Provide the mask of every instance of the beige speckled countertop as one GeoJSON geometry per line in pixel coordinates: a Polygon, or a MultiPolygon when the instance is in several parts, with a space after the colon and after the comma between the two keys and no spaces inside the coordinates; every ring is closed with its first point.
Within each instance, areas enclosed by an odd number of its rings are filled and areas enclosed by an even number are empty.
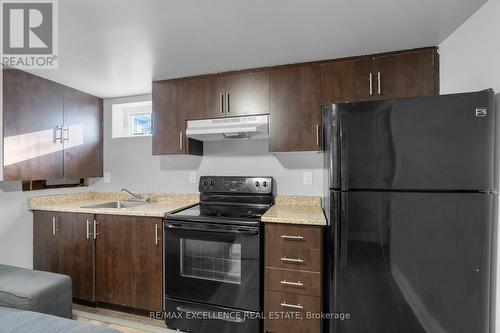
{"type": "Polygon", "coordinates": [[[276,196],[275,205],[268,210],[262,217],[263,222],[281,223],[290,224],[319,225],[321,226],[326,225],[326,219],[321,206],[321,197],[282,196],[276,196]]]}
{"type": "Polygon", "coordinates": [[[85,206],[100,204],[112,201],[123,200],[127,200],[128,195],[124,193],[92,192],[84,192],[72,194],[43,196],[30,198],[28,201],[28,209],[33,210],[68,212],[78,213],[101,214],[154,217],[164,217],[168,214],[177,210],[191,206],[199,202],[199,196],[196,194],[149,194],[151,201],[147,204],[135,207],[118,209],[114,208],[81,208],[85,206]]]}

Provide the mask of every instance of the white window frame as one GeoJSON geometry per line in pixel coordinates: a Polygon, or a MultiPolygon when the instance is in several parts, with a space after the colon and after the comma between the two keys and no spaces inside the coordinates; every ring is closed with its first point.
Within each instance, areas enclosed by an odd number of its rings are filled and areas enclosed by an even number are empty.
{"type": "MultiPolygon", "coordinates": [[[[152,133],[148,134],[134,135],[133,132],[133,125],[131,120],[133,115],[140,114],[152,114],[152,100],[147,101],[112,104],[112,139],[125,138],[141,137],[148,136],[152,136],[152,133]]],[[[153,121],[152,116],[150,121],[153,121]]]]}

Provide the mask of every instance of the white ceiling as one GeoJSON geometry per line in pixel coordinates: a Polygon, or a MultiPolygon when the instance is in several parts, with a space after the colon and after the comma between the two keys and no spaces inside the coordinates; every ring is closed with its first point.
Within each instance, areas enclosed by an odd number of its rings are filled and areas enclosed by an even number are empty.
{"type": "Polygon", "coordinates": [[[59,70],[32,71],[42,76],[104,98],[149,93],[152,80],[271,65],[325,59],[426,46],[438,45],[487,0],[111,0],[59,0],[59,70]]]}

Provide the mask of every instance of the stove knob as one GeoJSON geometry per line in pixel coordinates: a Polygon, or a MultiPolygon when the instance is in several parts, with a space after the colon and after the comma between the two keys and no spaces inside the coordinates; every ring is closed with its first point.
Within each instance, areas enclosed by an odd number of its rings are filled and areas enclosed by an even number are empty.
{"type": "Polygon", "coordinates": [[[258,181],[256,181],[255,184],[256,187],[259,187],[260,186],[260,182],[258,181]]]}
{"type": "Polygon", "coordinates": [[[263,187],[267,187],[267,185],[268,185],[266,181],[265,180],[262,184],[263,187]]]}

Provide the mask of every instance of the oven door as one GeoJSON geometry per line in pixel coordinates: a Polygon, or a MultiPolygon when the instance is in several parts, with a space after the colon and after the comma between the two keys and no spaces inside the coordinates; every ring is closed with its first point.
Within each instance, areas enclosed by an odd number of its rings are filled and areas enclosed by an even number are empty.
{"type": "Polygon", "coordinates": [[[240,226],[211,223],[200,223],[184,221],[175,221],[167,220],[165,234],[165,292],[168,297],[251,311],[261,311],[260,290],[261,277],[260,268],[260,231],[258,226],[240,226]]]}

